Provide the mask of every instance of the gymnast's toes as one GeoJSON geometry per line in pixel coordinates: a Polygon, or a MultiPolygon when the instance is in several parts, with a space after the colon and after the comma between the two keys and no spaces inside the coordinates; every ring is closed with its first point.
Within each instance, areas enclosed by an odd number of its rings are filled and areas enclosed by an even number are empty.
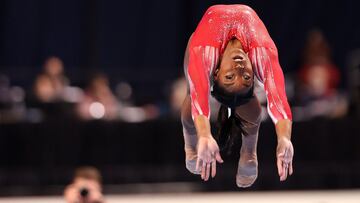
{"type": "Polygon", "coordinates": [[[197,171],[196,170],[196,163],[197,159],[193,160],[186,160],[186,166],[187,170],[194,174],[198,175],[201,174],[201,170],[197,171]]]}
{"type": "Polygon", "coordinates": [[[258,166],[256,158],[255,160],[249,160],[245,161],[241,160],[239,164],[237,173],[236,178],[236,183],[238,187],[243,187],[241,188],[249,187],[254,183],[257,178],[258,174],[258,166]]]}
{"type": "Polygon", "coordinates": [[[244,188],[249,187],[254,183],[257,178],[257,175],[247,176],[237,174],[236,177],[236,183],[238,187],[244,188]]]}

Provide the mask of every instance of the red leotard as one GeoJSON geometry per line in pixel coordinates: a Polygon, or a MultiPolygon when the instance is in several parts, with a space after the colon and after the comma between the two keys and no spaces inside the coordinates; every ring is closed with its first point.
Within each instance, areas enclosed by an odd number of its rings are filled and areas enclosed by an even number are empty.
{"type": "Polygon", "coordinates": [[[278,60],[277,48],[269,35],[265,26],[255,12],[250,7],[243,5],[215,5],[208,9],[198,25],[190,41],[189,48],[189,62],[186,75],[189,83],[193,118],[198,115],[203,115],[209,118],[210,112],[209,98],[210,94],[210,79],[213,72],[219,61],[219,56],[222,55],[227,44],[231,39],[236,38],[241,42],[243,49],[248,55],[253,67],[254,72],[257,78],[264,86],[268,104],[267,108],[270,116],[274,123],[282,119],[292,119],[291,111],[286,97],[284,79],[283,73],[278,60]]]}

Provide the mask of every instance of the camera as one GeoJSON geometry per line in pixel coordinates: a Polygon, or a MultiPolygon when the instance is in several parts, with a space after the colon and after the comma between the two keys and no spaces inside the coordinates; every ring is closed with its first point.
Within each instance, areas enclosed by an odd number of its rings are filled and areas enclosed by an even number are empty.
{"type": "Polygon", "coordinates": [[[89,190],[88,189],[84,187],[85,188],[81,188],[79,191],[81,197],[83,198],[87,198],[89,195],[89,190]]]}
{"type": "Polygon", "coordinates": [[[76,170],[71,184],[65,188],[64,197],[67,203],[103,203],[104,201],[102,190],[101,177],[100,173],[96,168],[92,167],[81,167],[76,170]]]}

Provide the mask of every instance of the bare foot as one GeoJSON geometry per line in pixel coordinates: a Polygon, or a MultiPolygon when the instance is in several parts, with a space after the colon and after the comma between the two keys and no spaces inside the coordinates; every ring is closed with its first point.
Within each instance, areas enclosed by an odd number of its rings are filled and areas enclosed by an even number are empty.
{"type": "Polygon", "coordinates": [[[192,149],[191,147],[185,147],[185,152],[186,158],[185,163],[186,161],[186,169],[192,173],[197,175],[201,174],[201,170],[197,171],[196,170],[197,154],[196,149],[192,149]]]}
{"type": "Polygon", "coordinates": [[[238,187],[240,187],[244,188],[249,187],[254,183],[257,178],[258,172],[258,164],[257,157],[256,153],[241,152],[240,154],[240,158],[236,177],[236,183],[238,187]]]}

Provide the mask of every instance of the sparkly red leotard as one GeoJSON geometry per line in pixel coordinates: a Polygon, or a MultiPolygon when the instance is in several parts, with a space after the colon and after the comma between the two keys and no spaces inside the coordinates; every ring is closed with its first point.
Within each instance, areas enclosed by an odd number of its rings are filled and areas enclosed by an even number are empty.
{"type": "Polygon", "coordinates": [[[256,78],[264,85],[268,103],[267,109],[270,116],[274,123],[282,119],[292,119],[290,108],[287,99],[284,86],[284,76],[278,60],[277,48],[268,33],[266,28],[263,23],[254,11],[250,7],[243,5],[215,5],[208,9],[198,25],[189,43],[189,64],[186,72],[189,84],[192,107],[192,114],[193,118],[197,115],[204,115],[208,117],[210,113],[209,96],[210,96],[211,76],[219,61],[219,57],[222,55],[227,44],[231,39],[235,38],[240,41],[244,50],[249,55],[256,78]]]}

